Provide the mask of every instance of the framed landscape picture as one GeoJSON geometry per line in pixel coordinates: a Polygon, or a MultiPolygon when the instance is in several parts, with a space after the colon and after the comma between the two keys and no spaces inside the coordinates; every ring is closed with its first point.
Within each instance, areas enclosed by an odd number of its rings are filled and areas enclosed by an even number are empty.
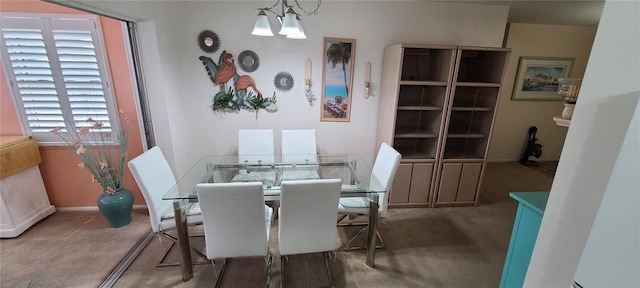
{"type": "Polygon", "coordinates": [[[355,39],[329,38],[325,36],[324,41],[323,57],[324,61],[323,70],[322,103],[321,121],[350,122],[351,99],[352,95],[353,69],[353,64],[355,56],[355,39]]]}
{"type": "Polygon", "coordinates": [[[563,99],[557,94],[559,82],[558,78],[568,78],[575,58],[532,57],[528,57],[524,56],[520,58],[514,89],[511,100],[532,100],[555,101],[560,101],[563,99]]]}

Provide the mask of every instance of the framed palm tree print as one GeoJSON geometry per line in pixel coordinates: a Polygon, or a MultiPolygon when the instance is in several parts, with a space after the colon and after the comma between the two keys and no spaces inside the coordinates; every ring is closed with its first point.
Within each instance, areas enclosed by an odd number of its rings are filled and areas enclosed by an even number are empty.
{"type": "Polygon", "coordinates": [[[322,105],[321,121],[346,122],[350,121],[351,100],[352,96],[353,68],[356,40],[354,39],[332,38],[325,37],[324,42],[323,57],[324,61],[323,68],[322,105]]]}

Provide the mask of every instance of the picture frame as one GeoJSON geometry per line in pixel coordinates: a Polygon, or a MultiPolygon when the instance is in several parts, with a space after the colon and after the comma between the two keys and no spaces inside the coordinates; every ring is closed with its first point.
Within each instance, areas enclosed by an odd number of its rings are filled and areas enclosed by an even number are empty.
{"type": "Polygon", "coordinates": [[[355,55],[356,39],[351,39],[324,37],[323,43],[323,75],[322,98],[321,121],[338,122],[350,122],[351,101],[353,93],[353,71],[355,55]]]}
{"type": "Polygon", "coordinates": [[[536,101],[562,101],[562,97],[557,94],[559,82],[557,78],[569,78],[570,74],[575,58],[545,57],[537,57],[521,56],[519,62],[516,79],[511,99],[513,100],[536,101]]]}

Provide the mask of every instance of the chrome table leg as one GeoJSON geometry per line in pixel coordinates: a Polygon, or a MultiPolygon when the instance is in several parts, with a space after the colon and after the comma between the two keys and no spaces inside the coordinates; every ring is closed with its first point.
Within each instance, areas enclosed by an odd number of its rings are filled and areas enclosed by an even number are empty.
{"type": "Polygon", "coordinates": [[[181,257],[181,263],[182,277],[183,281],[189,281],[193,276],[192,265],[188,232],[187,222],[187,218],[185,214],[184,206],[183,200],[178,200],[173,202],[174,214],[175,215],[176,227],[177,236],[180,249],[181,257]]]}
{"type": "Polygon", "coordinates": [[[379,197],[378,193],[370,193],[369,198],[370,198],[369,207],[369,219],[368,223],[367,244],[367,249],[366,264],[374,269],[375,265],[375,261],[376,239],[377,225],[378,217],[379,197]]]}

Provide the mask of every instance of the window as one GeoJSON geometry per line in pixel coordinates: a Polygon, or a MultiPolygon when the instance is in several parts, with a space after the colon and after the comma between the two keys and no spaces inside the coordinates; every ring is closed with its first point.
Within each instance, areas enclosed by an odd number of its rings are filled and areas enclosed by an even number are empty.
{"type": "Polygon", "coordinates": [[[109,73],[98,22],[96,16],[72,15],[23,14],[3,13],[1,25],[1,49],[4,65],[23,129],[27,135],[32,135],[42,144],[62,143],[59,138],[49,131],[55,128],[63,128],[62,133],[70,129],[91,126],[86,120],[90,117],[103,123],[103,129],[97,132],[117,132],[117,112],[108,79],[109,73]]]}

